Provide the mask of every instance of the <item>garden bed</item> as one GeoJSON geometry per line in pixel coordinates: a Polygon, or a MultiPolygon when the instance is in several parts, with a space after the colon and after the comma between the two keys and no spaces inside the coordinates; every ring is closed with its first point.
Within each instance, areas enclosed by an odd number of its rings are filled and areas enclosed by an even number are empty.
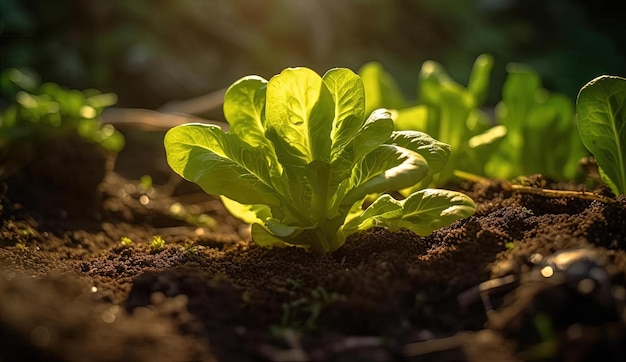
{"type": "MultiPolygon", "coordinates": [[[[171,172],[165,164],[160,132],[127,134],[127,148],[118,155],[116,168],[108,173],[101,185],[103,209],[96,216],[72,217],[49,210],[36,210],[27,195],[2,196],[0,212],[0,294],[0,316],[1,360],[78,361],[377,361],[434,360],[438,361],[593,360],[621,360],[626,354],[623,314],[626,265],[626,199],[614,202],[518,192],[499,181],[466,182],[452,187],[471,196],[478,206],[475,214],[422,238],[406,231],[392,232],[378,228],[350,236],[344,246],[332,255],[318,256],[297,248],[262,249],[250,241],[248,228],[228,214],[219,201],[171,172]],[[527,280],[536,269],[529,261],[535,253],[546,256],[568,248],[589,248],[608,275],[607,281],[586,269],[582,278],[570,275],[570,279],[600,281],[590,291],[565,283],[550,283],[550,278],[527,280]],[[486,280],[518,274],[525,281],[493,288],[485,300],[494,308],[488,312],[476,287],[486,280]],[[162,248],[150,244],[157,234],[167,242],[162,248]],[[153,184],[147,186],[138,180],[145,174],[152,175],[153,184]]],[[[583,186],[551,184],[537,175],[526,180],[529,186],[580,190],[583,186]]]]}

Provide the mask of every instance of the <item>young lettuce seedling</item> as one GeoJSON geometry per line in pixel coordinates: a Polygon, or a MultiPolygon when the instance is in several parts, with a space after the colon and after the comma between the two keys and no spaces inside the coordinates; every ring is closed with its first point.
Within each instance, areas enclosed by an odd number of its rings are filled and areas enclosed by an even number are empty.
{"type": "Polygon", "coordinates": [[[226,92],[223,109],[231,131],[223,132],[218,126],[196,123],[178,126],[168,131],[164,140],[168,162],[172,169],[186,179],[196,183],[208,193],[220,195],[232,214],[251,224],[253,241],[262,246],[298,245],[319,253],[330,253],[342,246],[348,235],[377,226],[395,230],[406,228],[420,235],[427,235],[436,229],[473,214],[476,206],[469,197],[459,192],[435,189],[419,190],[398,201],[387,194],[380,195],[364,211],[361,204],[368,196],[409,187],[443,169],[449,154],[449,146],[419,131],[395,131],[390,111],[378,109],[365,119],[365,94],[362,79],[347,68],[330,69],[322,78],[309,68],[287,68],[268,81],[258,76],[247,76],[234,83],[226,92]]]}
{"type": "Polygon", "coordinates": [[[626,79],[621,77],[604,75],[594,79],[581,88],[577,98],[576,108],[578,117],[578,125],[580,136],[585,146],[589,150],[596,160],[602,181],[608,186],[616,196],[626,194],[626,79]]]}

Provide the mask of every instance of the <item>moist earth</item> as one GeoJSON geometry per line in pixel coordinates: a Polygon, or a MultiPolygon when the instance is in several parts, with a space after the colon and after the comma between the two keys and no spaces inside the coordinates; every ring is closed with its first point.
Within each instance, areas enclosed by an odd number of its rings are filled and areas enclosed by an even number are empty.
{"type": "Polygon", "coordinates": [[[343,247],[331,255],[316,255],[299,248],[262,249],[250,241],[249,228],[228,214],[217,197],[204,194],[199,188],[173,174],[164,163],[161,146],[144,142],[129,143],[99,186],[99,212],[74,215],[35,205],[51,205],[45,194],[2,182],[0,212],[0,361],[548,361],[626,361],[625,313],[626,233],[626,198],[593,197],[582,185],[553,183],[537,174],[524,179],[526,189],[511,188],[508,182],[487,179],[448,186],[472,196],[478,206],[475,214],[423,237],[404,231],[371,230],[350,236],[343,247]],[[550,264],[549,257],[560,252],[575,258],[550,264]],[[565,196],[540,192],[546,188],[573,191],[565,196]],[[157,235],[165,241],[163,248],[150,244],[157,235]],[[152,175],[152,185],[139,180],[144,174],[152,175]],[[549,265],[554,275],[545,272],[549,265]]]}

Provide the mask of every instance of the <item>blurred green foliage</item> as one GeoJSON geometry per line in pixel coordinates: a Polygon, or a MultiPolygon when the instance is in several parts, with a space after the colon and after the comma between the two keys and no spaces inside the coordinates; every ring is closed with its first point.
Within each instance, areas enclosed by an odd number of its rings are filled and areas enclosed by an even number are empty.
{"type": "Polygon", "coordinates": [[[40,84],[36,75],[32,72],[11,68],[0,72],[0,93],[10,101],[7,107],[0,112],[0,155],[10,150],[14,144],[29,142],[35,143],[45,138],[62,138],[77,135],[87,140],[98,144],[107,151],[118,152],[124,147],[124,137],[111,124],[101,124],[99,117],[105,108],[116,103],[117,99],[116,95],[111,93],[103,93],[94,89],[89,89],[84,91],[65,89],[55,83],[48,82],[40,84]]]}
{"type": "Polygon", "coordinates": [[[431,60],[424,62],[417,78],[417,96],[415,101],[406,100],[400,93],[396,82],[379,62],[366,63],[359,71],[364,83],[366,95],[370,97],[367,104],[368,111],[378,108],[391,108],[394,113],[394,127],[398,130],[419,130],[451,146],[451,152],[447,164],[441,172],[416,187],[424,187],[423,183],[436,186],[443,186],[461,172],[490,178],[511,179],[520,176],[539,174],[558,181],[571,180],[579,181],[583,175],[578,161],[588,155],[579,136],[575,117],[573,100],[562,94],[549,91],[543,87],[539,74],[531,67],[525,64],[511,63],[506,66],[507,75],[501,90],[501,98],[493,109],[485,106],[486,97],[490,90],[490,79],[494,65],[494,58],[488,54],[482,54],[474,61],[467,86],[457,83],[441,64],[431,60]]]}
{"type": "Polygon", "coordinates": [[[582,171],[579,165],[580,159],[589,155],[582,142],[576,124],[574,100],[562,94],[549,91],[543,87],[539,74],[528,65],[511,63],[507,67],[507,77],[502,88],[502,99],[495,108],[495,118],[497,123],[506,127],[506,134],[485,166],[487,176],[506,179],[539,173],[556,180],[574,180],[581,181],[582,171]]]}
{"type": "MultiPolygon", "coordinates": [[[[479,53],[494,54],[496,70],[513,60],[532,65],[542,77],[547,88],[574,97],[581,85],[598,74],[619,72],[625,65],[625,39],[616,5],[607,0],[591,2],[583,0],[350,0],[343,1],[327,0],[182,0],[176,1],[154,0],[0,0],[0,68],[29,66],[38,71],[45,79],[74,88],[95,88],[118,94],[121,106],[157,107],[173,99],[184,99],[225,87],[243,74],[255,74],[268,77],[289,66],[307,66],[320,72],[332,67],[346,67],[355,69],[372,60],[381,62],[397,78],[401,91],[410,95],[415,84],[409,76],[417,72],[422,62],[431,59],[445,65],[452,76],[465,84],[469,66],[479,53]]],[[[494,72],[492,82],[504,82],[505,72],[494,72]]],[[[495,102],[497,94],[490,93],[487,102],[495,102]]]]}

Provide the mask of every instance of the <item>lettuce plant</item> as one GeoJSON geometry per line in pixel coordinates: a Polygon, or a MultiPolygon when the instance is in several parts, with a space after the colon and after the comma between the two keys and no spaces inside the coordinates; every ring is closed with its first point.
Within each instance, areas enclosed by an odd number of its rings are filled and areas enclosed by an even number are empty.
{"type": "Polygon", "coordinates": [[[404,228],[423,236],[456,220],[470,216],[475,210],[475,204],[468,196],[454,191],[434,189],[418,190],[400,201],[383,192],[410,187],[443,168],[449,155],[449,146],[419,131],[395,131],[390,112],[382,108],[365,117],[365,93],[362,79],[350,70],[342,68],[330,69],[322,78],[309,68],[286,68],[268,81],[258,76],[247,76],[234,83],[226,92],[223,109],[229,125],[228,133],[215,125],[195,123],[178,126],[168,131],[164,141],[168,162],[172,169],[186,179],[196,183],[207,193],[220,195],[226,206],[234,215],[251,224],[253,241],[262,246],[298,245],[319,253],[330,253],[342,246],[348,235],[377,226],[396,230],[404,228]],[[362,204],[372,195],[379,195],[363,210],[362,204]]]}
{"type": "Polygon", "coordinates": [[[484,110],[494,61],[492,56],[483,53],[474,61],[467,87],[453,80],[441,64],[433,61],[424,61],[418,79],[417,101],[411,105],[403,99],[393,79],[375,62],[365,64],[358,72],[363,75],[367,94],[374,94],[373,101],[368,103],[368,107],[392,107],[396,130],[417,130],[422,131],[451,146],[452,152],[445,168],[431,180],[427,179],[422,182],[434,185],[444,185],[456,175],[469,173],[483,177],[506,179],[538,173],[557,180],[573,180],[583,175],[577,162],[587,154],[576,130],[573,101],[562,95],[550,92],[542,87],[539,75],[529,65],[509,63],[500,101],[495,106],[495,119],[484,110]]]}
{"type": "Polygon", "coordinates": [[[625,108],[626,102],[626,79],[621,77],[604,75],[594,79],[581,88],[577,98],[576,108],[578,117],[578,127],[581,138],[585,146],[596,159],[602,181],[607,184],[615,195],[626,194],[626,112],[625,108]]]}
{"type": "Polygon", "coordinates": [[[587,155],[576,126],[574,101],[564,95],[549,91],[542,87],[539,74],[528,65],[511,63],[507,65],[507,76],[503,85],[501,101],[495,107],[496,122],[506,128],[506,135],[485,166],[485,172],[488,177],[507,179],[539,173],[556,180],[575,180],[582,174],[578,161],[587,155]]]}
{"type": "Polygon", "coordinates": [[[473,65],[467,86],[462,85],[453,80],[442,65],[434,61],[424,61],[419,74],[417,85],[417,99],[412,105],[400,98],[398,89],[390,75],[383,70],[381,65],[375,62],[366,63],[358,72],[364,77],[366,93],[385,94],[385,97],[373,97],[374,101],[368,103],[370,107],[381,107],[392,108],[396,130],[418,130],[433,136],[437,139],[450,145],[452,150],[449,160],[444,169],[432,179],[425,179],[421,184],[445,185],[453,176],[453,172],[459,170],[483,175],[485,162],[505,133],[502,126],[493,125],[487,114],[481,109],[487,97],[491,72],[494,63],[492,55],[484,54],[477,58],[473,65]]]}

